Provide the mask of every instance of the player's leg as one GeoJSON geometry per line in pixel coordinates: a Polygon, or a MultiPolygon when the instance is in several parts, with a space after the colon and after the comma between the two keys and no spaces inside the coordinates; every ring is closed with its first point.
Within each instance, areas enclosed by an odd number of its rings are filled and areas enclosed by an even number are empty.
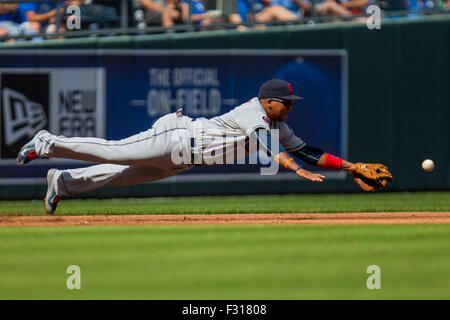
{"type": "Polygon", "coordinates": [[[47,158],[51,157],[72,159],[95,162],[128,165],[154,165],[155,160],[159,158],[162,163],[170,161],[172,151],[180,145],[181,139],[187,139],[189,133],[187,129],[182,127],[182,123],[172,114],[161,118],[148,130],[122,140],[107,140],[98,138],[84,137],[76,137],[70,138],[63,136],[55,136],[44,130],[40,131],[35,137],[20,150],[17,159],[18,165],[22,166],[35,158],[47,158]]]}
{"type": "Polygon", "coordinates": [[[50,157],[72,159],[102,163],[106,163],[130,165],[146,164],[148,160],[170,154],[169,146],[171,146],[169,136],[166,131],[159,132],[154,127],[148,130],[122,140],[108,140],[97,138],[79,138],[77,137],[69,138],[62,136],[56,136],[46,132],[37,136],[36,143],[36,152],[39,157],[50,158],[50,157]]]}
{"type": "Polygon", "coordinates": [[[108,164],[101,164],[83,168],[63,170],[50,169],[47,175],[47,181],[48,187],[45,199],[45,205],[47,213],[53,214],[60,199],[69,197],[75,194],[86,192],[98,189],[105,186],[128,186],[160,180],[177,174],[190,168],[191,167],[177,168],[172,167],[164,168],[148,166],[132,166],[108,164]]]}

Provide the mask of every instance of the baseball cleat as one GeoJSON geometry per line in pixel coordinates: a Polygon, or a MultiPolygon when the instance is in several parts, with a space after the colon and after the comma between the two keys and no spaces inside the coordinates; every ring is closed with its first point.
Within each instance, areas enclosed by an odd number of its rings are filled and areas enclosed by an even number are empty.
{"type": "Polygon", "coordinates": [[[47,174],[47,182],[48,186],[46,196],[44,199],[46,212],[51,215],[55,212],[57,205],[57,204],[60,200],[60,198],[56,193],[55,187],[56,181],[54,178],[55,173],[59,170],[55,169],[50,169],[47,174]]]}
{"type": "Polygon", "coordinates": [[[22,147],[17,156],[16,161],[18,165],[19,166],[23,166],[25,165],[36,158],[38,158],[38,156],[35,149],[35,144],[36,138],[41,132],[45,132],[45,130],[41,130],[34,136],[32,140],[31,140],[22,147]]]}

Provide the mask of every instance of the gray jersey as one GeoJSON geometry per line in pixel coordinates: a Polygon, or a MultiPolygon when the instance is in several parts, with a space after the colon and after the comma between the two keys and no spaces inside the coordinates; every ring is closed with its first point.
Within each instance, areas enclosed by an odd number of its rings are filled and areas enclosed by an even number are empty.
{"type": "MultiPolygon", "coordinates": [[[[194,123],[196,128],[195,132],[196,138],[196,147],[193,153],[200,154],[206,158],[210,155],[216,159],[227,157],[233,155],[236,157],[236,146],[248,145],[249,138],[254,131],[259,128],[264,129],[273,133],[273,129],[278,130],[279,142],[288,152],[296,151],[305,145],[303,141],[293,133],[292,129],[287,124],[283,122],[270,121],[264,109],[259,102],[259,98],[253,98],[247,102],[222,115],[208,120],[204,118],[197,119],[194,123]]],[[[243,154],[238,154],[237,158],[248,155],[248,151],[243,154]]]]}

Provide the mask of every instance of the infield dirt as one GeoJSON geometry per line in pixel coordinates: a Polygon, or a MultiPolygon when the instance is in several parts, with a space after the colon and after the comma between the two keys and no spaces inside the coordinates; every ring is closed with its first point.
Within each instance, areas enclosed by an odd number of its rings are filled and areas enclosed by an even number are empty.
{"type": "Polygon", "coordinates": [[[450,212],[414,212],[382,213],[378,212],[376,213],[323,213],[307,214],[303,213],[283,214],[188,214],[178,215],[174,214],[146,215],[93,215],[71,216],[0,216],[0,227],[20,226],[63,226],[100,225],[198,225],[249,224],[312,224],[317,225],[322,224],[326,225],[345,224],[450,224],[450,212]]]}

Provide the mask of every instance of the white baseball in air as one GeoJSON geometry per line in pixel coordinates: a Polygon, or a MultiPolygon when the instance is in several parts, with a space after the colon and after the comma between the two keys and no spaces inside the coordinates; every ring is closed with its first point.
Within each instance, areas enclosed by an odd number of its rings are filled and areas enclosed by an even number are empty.
{"type": "Polygon", "coordinates": [[[425,172],[431,172],[434,168],[434,163],[431,159],[427,159],[422,162],[422,167],[425,172]]]}

